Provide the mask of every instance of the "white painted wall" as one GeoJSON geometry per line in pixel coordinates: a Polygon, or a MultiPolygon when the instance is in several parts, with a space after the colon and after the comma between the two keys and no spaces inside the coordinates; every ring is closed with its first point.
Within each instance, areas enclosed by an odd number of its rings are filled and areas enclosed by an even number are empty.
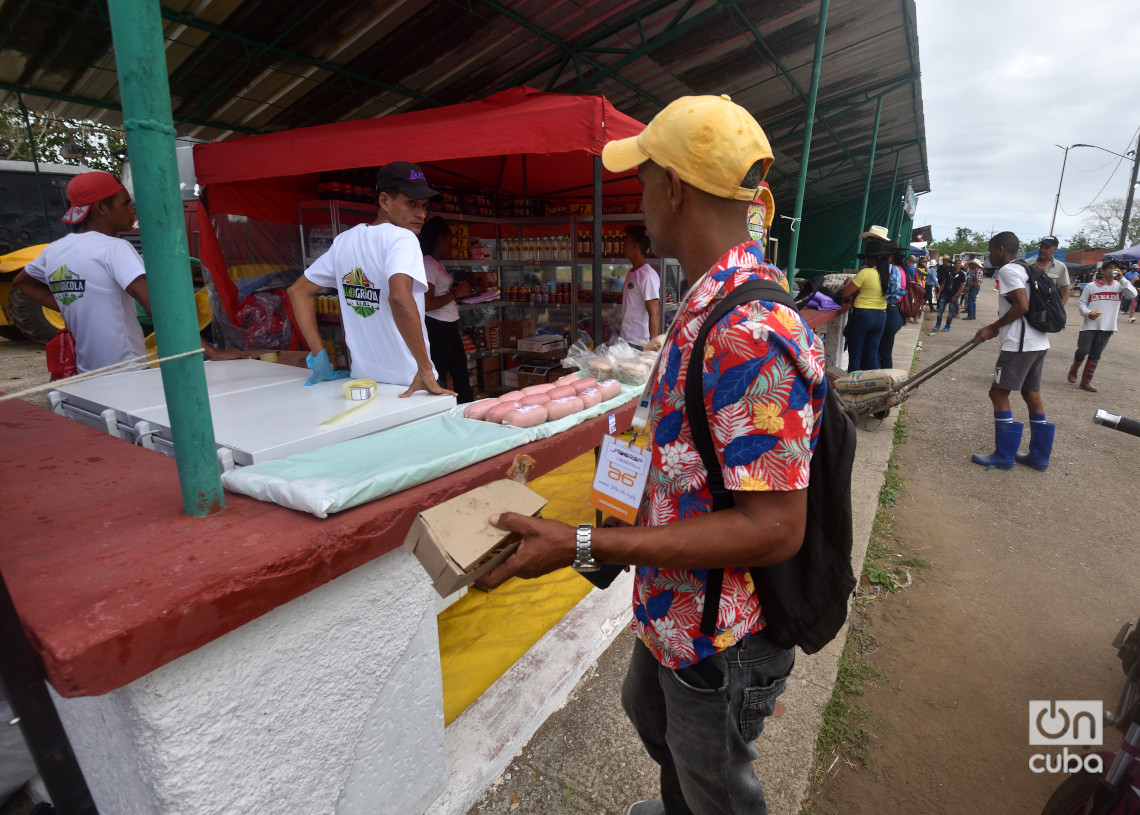
{"type": "Polygon", "coordinates": [[[222,815],[257,812],[261,815],[420,815],[447,789],[440,665],[434,591],[418,562],[400,548],[291,602],[124,687],[100,697],[54,699],[100,812],[122,815],[222,815]]]}

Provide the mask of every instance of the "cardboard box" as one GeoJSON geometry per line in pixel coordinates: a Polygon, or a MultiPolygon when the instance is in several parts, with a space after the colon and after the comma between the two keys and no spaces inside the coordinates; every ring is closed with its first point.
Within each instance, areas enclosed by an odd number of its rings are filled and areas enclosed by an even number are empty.
{"type": "Polygon", "coordinates": [[[405,540],[405,548],[418,559],[432,580],[434,588],[441,597],[446,597],[462,587],[472,583],[502,563],[517,547],[518,535],[491,526],[487,519],[493,514],[508,511],[535,516],[547,503],[544,498],[518,482],[503,479],[480,487],[423,511],[416,518],[405,540]]]}
{"type": "Polygon", "coordinates": [[[518,369],[518,383],[515,387],[520,388],[554,381],[569,372],[561,367],[560,360],[547,360],[536,360],[522,364],[518,369]]]}
{"type": "Polygon", "coordinates": [[[478,359],[480,370],[484,372],[491,372],[500,370],[501,364],[501,358],[498,356],[491,356],[489,357],[484,357],[479,360],[478,359]]]}
{"type": "Polygon", "coordinates": [[[482,386],[481,390],[486,391],[500,390],[502,387],[502,377],[500,371],[497,370],[493,371],[486,371],[482,372],[482,386]]]}
{"type": "Polygon", "coordinates": [[[535,335],[535,336],[520,338],[518,341],[517,347],[521,350],[544,352],[556,350],[564,348],[564,337],[553,335],[535,335]]]}
{"type": "Polygon", "coordinates": [[[519,339],[535,335],[536,331],[536,325],[534,319],[524,319],[522,320],[503,320],[503,326],[502,339],[504,347],[515,348],[519,339]]]}
{"type": "Polygon", "coordinates": [[[502,373],[502,383],[505,388],[515,389],[519,388],[519,374],[518,367],[514,369],[504,370],[502,373]]]}

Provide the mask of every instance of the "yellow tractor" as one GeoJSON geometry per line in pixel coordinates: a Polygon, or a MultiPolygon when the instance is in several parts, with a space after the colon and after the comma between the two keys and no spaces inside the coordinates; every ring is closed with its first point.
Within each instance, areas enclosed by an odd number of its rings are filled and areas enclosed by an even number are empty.
{"type": "Polygon", "coordinates": [[[41,306],[11,284],[18,273],[42,252],[48,244],[37,244],[0,256],[0,334],[10,339],[24,338],[45,344],[65,325],[59,312],[41,306]]]}

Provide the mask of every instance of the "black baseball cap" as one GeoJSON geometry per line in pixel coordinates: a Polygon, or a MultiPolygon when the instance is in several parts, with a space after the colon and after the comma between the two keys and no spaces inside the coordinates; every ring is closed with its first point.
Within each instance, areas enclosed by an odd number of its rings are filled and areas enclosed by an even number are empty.
{"type": "Polygon", "coordinates": [[[425,199],[442,194],[430,187],[422,170],[415,164],[409,162],[395,161],[380,167],[377,173],[376,186],[377,191],[395,189],[414,199],[425,199]]]}
{"type": "Polygon", "coordinates": [[[1047,246],[1058,247],[1059,245],[1059,241],[1057,237],[1051,236],[1046,236],[1039,241],[1039,246],[1047,246]]]}

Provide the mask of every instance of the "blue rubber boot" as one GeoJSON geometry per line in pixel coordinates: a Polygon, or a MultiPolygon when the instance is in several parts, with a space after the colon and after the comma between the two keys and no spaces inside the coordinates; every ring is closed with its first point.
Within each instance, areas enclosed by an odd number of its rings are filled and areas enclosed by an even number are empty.
{"type": "Polygon", "coordinates": [[[1055,425],[1050,423],[1030,423],[1031,437],[1028,454],[1016,453],[1016,461],[1029,466],[1039,471],[1045,471],[1048,467],[1055,434],[1055,425]]]}
{"type": "Polygon", "coordinates": [[[975,454],[971,457],[973,462],[986,467],[995,467],[1005,470],[1011,470],[1015,462],[1015,456],[1019,447],[1023,431],[1023,424],[1014,422],[995,422],[995,451],[992,455],[986,456],[975,454]]]}

